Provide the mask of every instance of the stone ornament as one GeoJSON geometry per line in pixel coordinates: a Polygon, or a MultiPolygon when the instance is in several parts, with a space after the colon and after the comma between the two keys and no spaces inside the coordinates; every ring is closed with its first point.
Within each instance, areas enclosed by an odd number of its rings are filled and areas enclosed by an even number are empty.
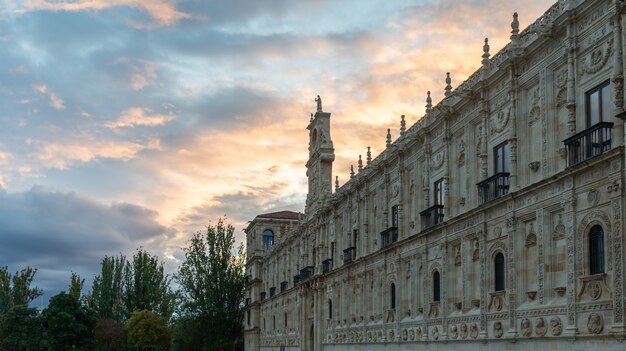
{"type": "Polygon", "coordinates": [[[431,167],[433,170],[437,170],[441,168],[444,162],[445,156],[445,150],[442,150],[433,156],[432,161],[431,167]]]}
{"type": "Polygon", "coordinates": [[[510,106],[505,113],[504,109],[500,110],[498,114],[492,118],[491,119],[491,123],[490,127],[491,135],[493,135],[502,132],[506,127],[510,118],[511,110],[510,106]]]}
{"type": "Polygon", "coordinates": [[[452,339],[456,339],[458,337],[458,333],[457,326],[453,324],[450,329],[450,334],[452,339]]]}
{"type": "Polygon", "coordinates": [[[422,337],[422,331],[421,327],[417,327],[419,328],[416,328],[415,332],[415,336],[417,340],[421,339],[422,337]]]}
{"type": "Polygon", "coordinates": [[[611,55],[613,44],[613,38],[610,38],[606,44],[607,45],[596,44],[596,48],[588,55],[582,59],[580,67],[581,67],[581,76],[585,74],[592,74],[597,72],[604,67],[604,66],[608,61],[608,59],[611,55]]]}
{"type": "Polygon", "coordinates": [[[558,317],[554,317],[550,320],[550,324],[551,330],[553,336],[557,336],[561,335],[562,331],[562,323],[560,318],[558,317]]]}
{"type": "Polygon", "coordinates": [[[463,323],[465,324],[461,324],[460,331],[460,336],[462,339],[466,339],[468,335],[468,331],[467,324],[463,323]]]}
{"type": "Polygon", "coordinates": [[[599,334],[602,332],[603,328],[603,320],[602,316],[596,313],[591,313],[588,318],[587,326],[590,333],[599,334]]]}
{"type": "Polygon", "coordinates": [[[528,318],[524,318],[521,322],[521,335],[525,337],[530,337],[532,333],[532,326],[530,321],[528,318]]]}
{"type": "Polygon", "coordinates": [[[545,335],[547,331],[547,326],[544,318],[541,317],[536,319],[535,328],[535,334],[540,337],[545,335]]]}
{"type": "Polygon", "coordinates": [[[595,189],[591,189],[587,194],[587,201],[590,206],[594,206],[598,204],[599,199],[599,195],[597,190],[595,189]]]}
{"type": "Polygon", "coordinates": [[[408,339],[408,333],[407,329],[403,329],[402,332],[402,339],[403,341],[407,341],[408,339]]]}
{"type": "Polygon", "coordinates": [[[414,341],[415,339],[415,333],[414,329],[409,329],[409,340],[414,341]]]}
{"type": "Polygon", "coordinates": [[[439,336],[439,331],[437,326],[435,326],[434,328],[433,326],[432,333],[432,339],[434,340],[438,340],[439,336]]]}
{"type": "Polygon", "coordinates": [[[472,323],[470,327],[470,336],[472,339],[476,339],[478,336],[478,327],[476,323],[472,323]]]}
{"type": "Polygon", "coordinates": [[[502,323],[499,321],[495,321],[493,325],[493,333],[496,338],[501,338],[503,334],[503,332],[502,323]]]}

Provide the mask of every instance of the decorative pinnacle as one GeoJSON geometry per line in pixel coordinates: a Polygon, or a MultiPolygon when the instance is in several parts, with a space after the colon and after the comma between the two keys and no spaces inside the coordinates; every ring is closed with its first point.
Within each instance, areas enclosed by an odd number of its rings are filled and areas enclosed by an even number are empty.
{"type": "Polygon", "coordinates": [[[363,164],[362,160],[361,155],[359,155],[358,164],[358,171],[361,172],[363,168],[363,164]]]}
{"type": "Polygon", "coordinates": [[[518,13],[516,12],[514,12],[513,16],[513,20],[511,24],[511,29],[512,27],[511,34],[511,38],[510,36],[511,41],[516,41],[518,38],[519,28],[518,13]]]}
{"type": "Polygon", "coordinates": [[[367,165],[369,165],[370,164],[372,159],[371,157],[371,153],[370,146],[368,146],[367,149],[367,165]]]}
{"type": "Polygon", "coordinates": [[[432,110],[432,99],[430,95],[432,93],[429,91],[427,91],[427,96],[426,101],[427,103],[425,107],[426,107],[426,112],[427,114],[431,112],[432,110]]]}
{"type": "Polygon", "coordinates": [[[406,127],[405,115],[401,115],[400,130],[400,135],[403,137],[405,135],[406,127]]]}
{"type": "Polygon", "coordinates": [[[387,131],[386,142],[386,147],[390,147],[391,145],[391,137],[390,130],[388,127],[387,131]]]}
{"type": "Polygon", "coordinates": [[[336,176],[335,183],[335,191],[338,191],[339,187],[338,176],[336,176]]]}
{"type": "Polygon", "coordinates": [[[451,95],[452,86],[451,85],[451,81],[450,72],[447,72],[445,82],[446,82],[445,93],[445,97],[447,97],[451,95]]]}
{"type": "Polygon", "coordinates": [[[350,177],[351,179],[355,177],[355,174],[353,165],[351,165],[350,168],[350,177]]]}
{"type": "Polygon", "coordinates": [[[315,101],[317,104],[317,112],[322,112],[322,101],[319,95],[317,95],[317,99],[316,97],[315,101]]]}
{"type": "Polygon", "coordinates": [[[489,50],[490,48],[488,42],[488,38],[485,38],[484,42],[482,60],[482,64],[485,66],[489,64],[489,56],[490,58],[489,50]]]}
{"type": "Polygon", "coordinates": [[[313,119],[313,113],[311,113],[310,116],[310,120],[312,123],[313,119]]]}

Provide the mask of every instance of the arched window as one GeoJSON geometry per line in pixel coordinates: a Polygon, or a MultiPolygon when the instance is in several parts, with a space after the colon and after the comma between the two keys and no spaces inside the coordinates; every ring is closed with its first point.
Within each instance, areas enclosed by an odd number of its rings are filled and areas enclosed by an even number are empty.
{"type": "Polygon", "coordinates": [[[440,273],[436,270],[433,274],[433,301],[440,301],[440,273]]]}
{"type": "Polygon", "coordinates": [[[396,291],[395,284],[393,283],[391,283],[390,290],[390,307],[391,309],[395,309],[396,307],[396,291]]]}
{"type": "Polygon", "coordinates": [[[599,225],[594,225],[591,229],[589,233],[589,273],[593,275],[593,274],[604,273],[604,251],[603,232],[603,228],[599,225]]]}
{"type": "Polygon", "coordinates": [[[329,319],[332,320],[333,316],[333,308],[332,301],[330,298],[328,301],[328,311],[329,319]]]}
{"type": "Polygon", "coordinates": [[[263,232],[263,249],[266,250],[270,249],[273,246],[274,242],[274,234],[272,230],[271,230],[268,229],[263,232]]]}
{"type": "Polygon", "coordinates": [[[504,255],[501,253],[497,253],[494,259],[495,286],[495,291],[501,291],[505,290],[505,264],[504,255]]]}
{"type": "Polygon", "coordinates": [[[284,314],[284,328],[287,329],[288,325],[288,316],[286,312],[284,314]]]}
{"type": "Polygon", "coordinates": [[[275,331],[276,327],[276,318],[277,317],[273,316],[273,328],[275,331]]]}

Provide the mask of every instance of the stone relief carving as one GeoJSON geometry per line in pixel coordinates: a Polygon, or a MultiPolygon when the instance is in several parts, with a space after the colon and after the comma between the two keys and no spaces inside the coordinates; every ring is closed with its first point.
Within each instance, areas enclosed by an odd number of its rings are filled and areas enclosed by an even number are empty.
{"type": "Polygon", "coordinates": [[[490,119],[490,134],[493,135],[497,134],[503,131],[506,127],[510,118],[511,112],[511,106],[507,110],[503,109],[498,112],[498,114],[490,119]]]}
{"type": "Polygon", "coordinates": [[[470,327],[470,336],[472,339],[476,339],[477,338],[479,333],[478,331],[478,327],[476,323],[472,323],[470,327]]]}
{"type": "Polygon", "coordinates": [[[493,333],[496,338],[501,338],[503,334],[503,332],[502,323],[499,321],[495,321],[493,325],[493,333]]]}
{"type": "Polygon", "coordinates": [[[441,150],[432,157],[432,160],[431,167],[433,170],[437,170],[441,168],[444,162],[445,158],[445,150],[441,150]]]}
{"type": "Polygon", "coordinates": [[[592,74],[597,72],[604,67],[604,65],[608,62],[608,58],[611,56],[613,44],[613,38],[611,37],[605,44],[596,43],[590,54],[589,52],[581,61],[580,68],[581,66],[581,77],[585,74],[592,74]]]}
{"type": "Polygon", "coordinates": [[[552,236],[553,240],[557,240],[561,239],[565,237],[565,227],[562,220],[562,215],[560,212],[558,215],[558,221],[555,227],[554,226],[553,234],[552,236]]]}
{"type": "Polygon", "coordinates": [[[596,206],[598,203],[599,199],[599,195],[597,190],[596,189],[592,189],[588,191],[587,196],[587,201],[590,206],[596,206]]]}
{"type": "Polygon", "coordinates": [[[422,336],[423,336],[421,327],[417,327],[415,330],[415,334],[416,340],[418,340],[422,338],[422,336]]]}
{"type": "Polygon", "coordinates": [[[437,326],[435,326],[434,328],[433,326],[432,333],[432,339],[434,340],[438,340],[439,336],[439,330],[437,326]]]}
{"type": "Polygon", "coordinates": [[[558,317],[553,317],[550,321],[551,331],[553,336],[557,336],[561,335],[562,331],[562,323],[560,318],[558,317]]]}
{"type": "Polygon", "coordinates": [[[563,87],[559,89],[556,96],[556,104],[557,108],[561,108],[565,106],[567,101],[567,88],[565,87],[563,87]]]}
{"type": "Polygon", "coordinates": [[[602,332],[604,326],[603,321],[603,319],[601,315],[596,313],[591,313],[588,318],[587,326],[590,333],[598,334],[602,332]]]}
{"type": "Polygon", "coordinates": [[[467,324],[463,323],[460,328],[460,336],[462,339],[466,339],[468,335],[468,331],[467,324]]]}
{"type": "Polygon", "coordinates": [[[463,140],[464,139],[460,139],[458,143],[458,166],[460,167],[464,165],[465,163],[465,144],[463,140]]]}
{"type": "Polygon", "coordinates": [[[414,341],[415,339],[415,330],[413,329],[409,329],[409,339],[410,341],[414,341]]]}
{"type": "Polygon", "coordinates": [[[534,230],[534,227],[532,223],[531,222],[529,231],[526,237],[525,244],[525,245],[528,249],[528,247],[536,246],[537,244],[537,236],[534,230]]]}
{"type": "Polygon", "coordinates": [[[520,326],[522,336],[527,337],[531,336],[532,332],[532,326],[530,321],[528,318],[524,318],[521,322],[521,328],[520,326]]]}
{"type": "Polygon", "coordinates": [[[450,328],[450,334],[452,339],[457,339],[458,335],[458,332],[457,327],[454,323],[450,328]]]}
{"type": "Polygon", "coordinates": [[[546,334],[547,330],[547,326],[544,318],[542,317],[538,318],[537,317],[535,324],[535,334],[538,336],[543,336],[546,334]]]}
{"type": "Polygon", "coordinates": [[[540,161],[533,161],[528,164],[529,169],[534,172],[535,172],[539,169],[540,165],[540,161]]]}

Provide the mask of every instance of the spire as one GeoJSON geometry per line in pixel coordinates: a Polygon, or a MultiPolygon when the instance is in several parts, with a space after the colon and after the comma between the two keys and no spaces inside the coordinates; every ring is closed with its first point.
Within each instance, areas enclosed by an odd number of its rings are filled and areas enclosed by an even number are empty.
{"type": "Polygon", "coordinates": [[[355,176],[354,168],[352,164],[350,167],[350,179],[354,178],[355,176]]]}
{"type": "Polygon", "coordinates": [[[512,31],[511,29],[511,34],[510,38],[512,42],[517,42],[519,35],[519,28],[518,13],[514,11],[513,18],[511,25],[512,31]]]}
{"type": "Polygon", "coordinates": [[[362,160],[361,155],[359,155],[358,164],[358,171],[361,172],[363,168],[363,164],[362,160]]]}
{"type": "Polygon", "coordinates": [[[404,137],[406,130],[406,126],[405,115],[401,115],[400,129],[400,133],[401,137],[404,137]]]}
{"type": "Polygon", "coordinates": [[[317,104],[317,112],[322,112],[322,101],[319,95],[317,95],[317,99],[316,97],[315,101],[317,104]]]}
{"type": "Polygon", "coordinates": [[[427,114],[431,112],[432,110],[432,99],[430,95],[432,93],[429,91],[427,91],[427,95],[426,102],[427,103],[425,107],[426,107],[426,112],[427,114]]]}
{"type": "Polygon", "coordinates": [[[488,38],[485,38],[484,41],[483,52],[484,52],[482,56],[482,64],[483,66],[487,66],[489,63],[489,56],[490,58],[489,50],[490,48],[488,42],[488,38]]]}
{"type": "Polygon", "coordinates": [[[338,176],[336,176],[335,183],[335,192],[338,191],[339,187],[338,176]]]}
{"type": "Polygon", "coordinates": [[[372,159],[371,157],[371,153],[370,146],[368,146],[367,149],[367,165],[370,165],[372,159]]]}
{"type": "Polygon", "coordinates": [[[388,127],[387,131],[386,142],[386,147],[390,147],[391,145],[391,137],[390,130],[388,127]]]}
{"type": "Polygon", "coordinates": [[[451,94],[452,89],[451,82],[450,72],[447,72],[445,82],[446,82],[445,93],[445,97],[449,97],[451,94]]]}

